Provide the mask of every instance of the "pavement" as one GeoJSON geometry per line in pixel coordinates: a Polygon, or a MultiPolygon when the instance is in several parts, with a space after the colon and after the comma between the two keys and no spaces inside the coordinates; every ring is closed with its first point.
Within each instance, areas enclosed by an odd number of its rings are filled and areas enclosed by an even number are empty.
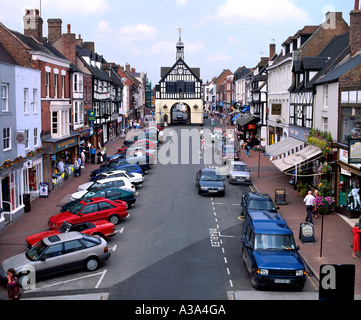
{"type": "MultiPolygon", "coordinates": [[[[281,173],[271,162],[267,156],[251,150],[250,157],[246,157],[246,151],[241,151],[241,160],[245,162],[251,171],[251,178],[258,192],[268,193],[274,198],[276,189],[286,189],[287,204],[280,206],[280,212],[294,233],[296,242],[300,247],[300,253],[311,272],[319,279],[320,273],[320,266],[326,264],[354,264],[356,268],[355,291],[355,299],[361,299],[361,252],[358,259],[351,258],[352,248],[352,227],[357,220],[350,220],[334,212],[324,217],[323,226],[323,238],[321,242],[322,217],[314,221],[315,242],[311,244],[303,244],[299,238],[300,224],[304,222],[306,214],[304,203],[298,192],[289,183],[290,177],[281,173]]],[[[76,191],[79,185],[89,181],[90,172],[99,166],[87,162],[81,176],[70,180],[57,190],[49,194],[49,198],[36,198],[31,203],[32,210],[13,222],[9,222],[5,228],[0,234],[0,261],[25,250],[25,238],[30,235],[48,229],[47,222],[49,217],[57,213],[54,209],[54,202],[59,207],[64,203],[68,201],[69,193],[76,191]]],[[[102,293],[88,294],[77,294],[73,296],[35,297],[35,299],[82,300],[98,300],[107,298],[106,294],[102,293]]],[[[116,153],[118,148],[123,145],[123,139],[119,137],[106,144],[107,154],[111,155],[116,153]]],[[[316,300],[318,295],[312,294],[303,299],[316,300]]],[[[233,299],[243,299],[238,293],[234,291],[233,299]]],[[[257,293],[253,293],[249,298],[257,299],[257,293]]],[[[0,293],[0,300],[8,297],[0,293]]],[[[295,294],[294,298],[299,300],[299,295],[295,294]]],[[[33,299],[29,295],[28,299],[33,299]]]]}

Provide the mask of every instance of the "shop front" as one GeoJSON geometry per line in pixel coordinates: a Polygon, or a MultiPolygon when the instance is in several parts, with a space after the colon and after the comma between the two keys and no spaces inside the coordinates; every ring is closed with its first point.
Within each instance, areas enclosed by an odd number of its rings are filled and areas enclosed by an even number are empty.
{"type": "Polygon", "coordinates": [[[42,141],[46,151],[44,155],[43,166],[44,182],[49,184],[49,191],[52,191],[66,180],[72,177],[74,168],[74,162],[78,155],[78,150],[80,142],[80,133],[75,133],[65,139],[51,139],[42,141]],[[64,171],[62,171],[62,167],[61,162],[64,166],[64,171]]]}
{"type": "Polygon", "coordinates": [[[352,219],[359,218],[361,214],[360,187],[361,185],[361,171],[360,173],[361,164],[349,164],[349,151],[344,149],[339,149],[338,164],[336,174],[336,186],[338,186],[336,189],[336,211],[352,219]]]}
{"type": "Polygon", "coordinates": [[[108,140],[111,141],[115,139],[117,135],[117,120],[113,120],[109,122],[108,123],[108,129],[107,127],[108,133],[108,140]]]}

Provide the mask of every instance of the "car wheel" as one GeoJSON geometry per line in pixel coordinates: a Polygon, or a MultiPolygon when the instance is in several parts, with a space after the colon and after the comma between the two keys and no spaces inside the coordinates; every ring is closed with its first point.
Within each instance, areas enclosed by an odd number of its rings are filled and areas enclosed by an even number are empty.
{"type": "Polygon", "coordinates": [[[120,220],[119,216],[114,214],[115,215],[111,215],[108,220],[110,222],[114,224],[115,225],[117,225],[120,221],[120,220]]]}
{"type": "Polygon", "coordinates": [[[18,280],[19,284],[23,289],[24,287],[24,289],[29,287],[31,281],[29,275],[30,274],[24,274],[20,273],[18,276],[18,280]]]}
{"type": "Polygon", "coordinates": [[[98,258],[94,257],[92,257],[88,258],[85,262],[85,267],[87,271],[93,271],[97,270],[99,266],[99,262],[98,258]]]}

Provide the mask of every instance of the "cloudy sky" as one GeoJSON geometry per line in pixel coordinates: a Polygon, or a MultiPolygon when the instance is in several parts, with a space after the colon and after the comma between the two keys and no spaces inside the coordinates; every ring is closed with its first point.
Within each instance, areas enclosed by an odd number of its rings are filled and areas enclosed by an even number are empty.
{"type": "Polygon", "coordinates": [[[11,29],[22,32],[23,26],[22,17],[27,9],[41,8],[41,14],[44,21],[44,36],[48,35],[47,18],[62,18],[64,33],[67,25],[71,23],[71,31],[82,36],[85,41],[95,41],[95,50],[109,62],[114,62],[124,65],[129,62],[138,71],[147,72],[149,80],[155,85],[160,79],[160,67],[171,66],[175,63],[175,45],[178,39],[178,28],[182,28],[182,37],[185,44],[185,61],[191,67],[200,67],[203,81],[210,80],[227,68],[233,72],[240,66],[254,67],[262,56],[268,56],[270,43],[276,43],[279,53],[282,42],[306,25],[317,25],[322,24],[326,11],[342,11],[344,19],[349,23],[349,14],[354,6],[354,0],[205,0],[45,0],[0,0],[0,22],[11,29]]]}

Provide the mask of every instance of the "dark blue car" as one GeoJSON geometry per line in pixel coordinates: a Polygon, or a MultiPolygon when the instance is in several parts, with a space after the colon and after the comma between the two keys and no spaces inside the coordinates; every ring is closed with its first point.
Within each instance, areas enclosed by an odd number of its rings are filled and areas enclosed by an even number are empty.
{"type": "Polygon", "coordinates": [[[306,269],[303,261],[298,252],[299,248],[295,243],[293,233],[288,226],[286,222],[279,213],[274,213],[267,211],[252,211],[247,213],[241,234],[242,252],[243,259],[251,278],[251,283],[253,287],[257,289],[267,286],[282,286],[293,287],[301,291],[306,281],[306,269]]]}

